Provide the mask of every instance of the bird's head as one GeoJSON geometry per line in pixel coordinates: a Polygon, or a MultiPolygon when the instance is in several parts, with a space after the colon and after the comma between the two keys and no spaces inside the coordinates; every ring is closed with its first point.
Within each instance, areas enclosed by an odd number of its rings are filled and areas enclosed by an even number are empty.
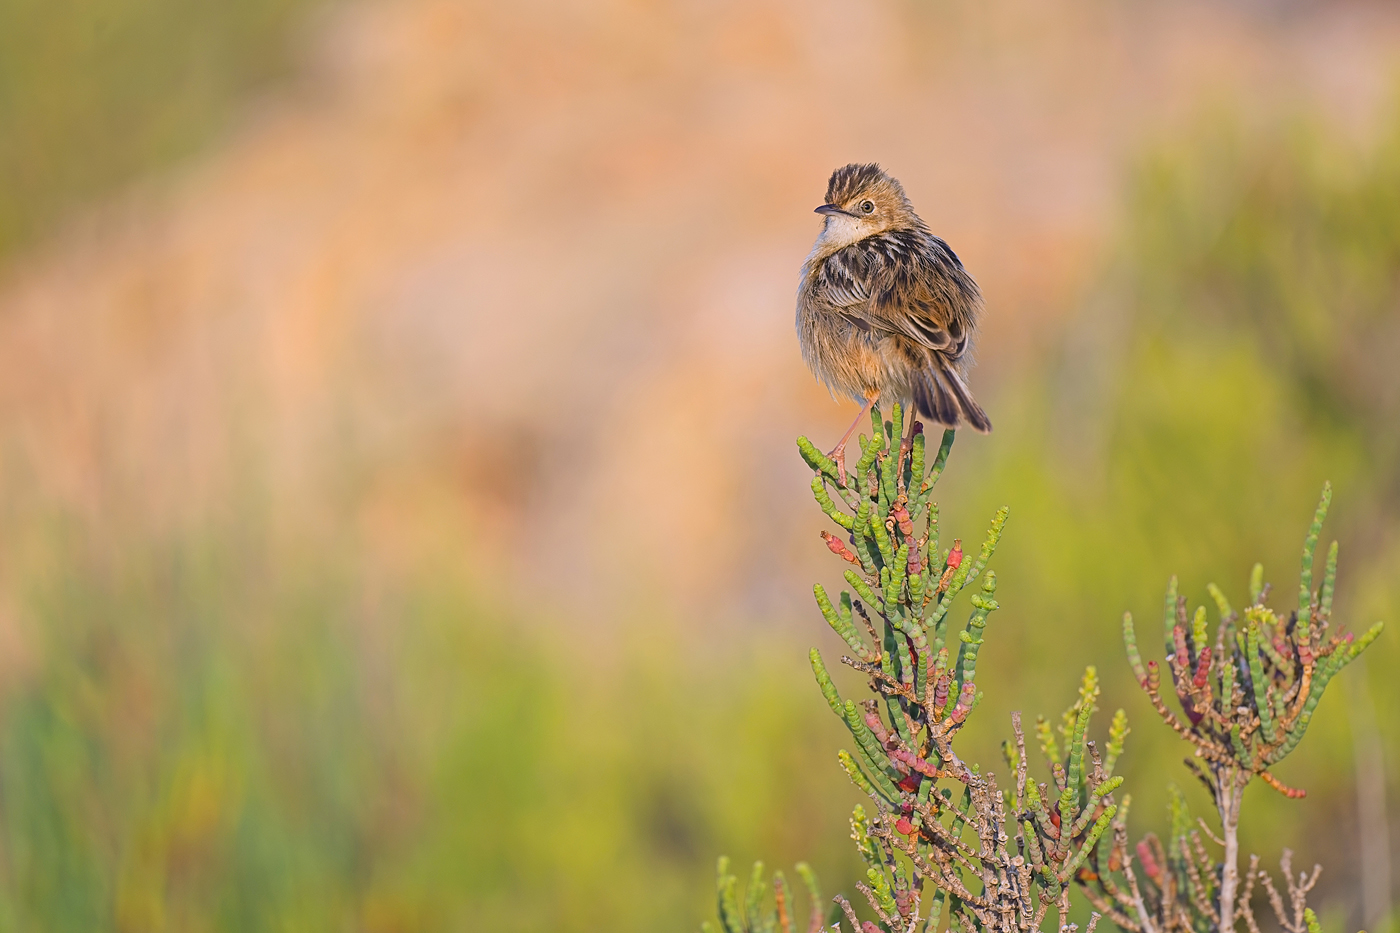
{"type": "Polygon", "coordinates": [[[836,170],[829,180],[825,203],[814,210],[825,216],[825,225],[818,242],[820,248],[835,250],[888,230],[921,225],[900,183],[875,164],[852,163],[836,170]]]}

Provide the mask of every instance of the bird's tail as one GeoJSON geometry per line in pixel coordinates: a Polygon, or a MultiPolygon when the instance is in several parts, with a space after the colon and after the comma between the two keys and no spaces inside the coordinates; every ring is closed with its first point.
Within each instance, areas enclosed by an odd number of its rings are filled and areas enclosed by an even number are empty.
{"type": "Polygon", "coordinates": [[[918,370],[914,375],[912,389],[913,401],[918,412],[930,421],[948,428],[956,428],[965,422],[976,431],[988,434],[993,428],[985,412],[976,402],[959,374],[941,355],[933,353],[929,365],[918,370]]]}

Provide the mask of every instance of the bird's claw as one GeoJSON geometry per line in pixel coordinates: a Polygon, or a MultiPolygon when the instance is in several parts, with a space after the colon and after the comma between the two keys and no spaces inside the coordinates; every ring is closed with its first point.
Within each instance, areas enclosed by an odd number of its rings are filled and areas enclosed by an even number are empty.
{"type": "Polygon", "coordinates": [[[845,461],[845,443],[843,442],[834,449],[829,456],[835,463],[837,467],[840,485],[844,487],[848,484],[848,479],[845,461]]]}

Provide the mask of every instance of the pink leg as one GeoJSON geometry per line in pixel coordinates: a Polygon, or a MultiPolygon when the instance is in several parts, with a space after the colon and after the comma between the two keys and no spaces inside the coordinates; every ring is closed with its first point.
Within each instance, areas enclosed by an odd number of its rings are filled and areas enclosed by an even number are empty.
{"type": "Polygon", "coordinates": [[[868,420],[868,416],[871,408],[879,400],[879,393],[877,392],[867,398],[860,412],[850,426],[843,435],[838,444],[829,455],[834,459],[838,467],[838,473],[843,486],[847,481],[847,473],[845,465],[845,447],[850,438],[864,419],[868,420]]]}

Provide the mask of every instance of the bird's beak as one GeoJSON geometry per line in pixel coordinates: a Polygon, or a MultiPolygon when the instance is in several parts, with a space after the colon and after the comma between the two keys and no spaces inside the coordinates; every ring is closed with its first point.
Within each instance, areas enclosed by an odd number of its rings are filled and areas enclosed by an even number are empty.
{"type": "Polygon", "coordinates": [[[831,204],[824,204],[814,209],[814,212],[827,215],[841,214],[851,216],[848,212],[841,209],[831,204]]]}

